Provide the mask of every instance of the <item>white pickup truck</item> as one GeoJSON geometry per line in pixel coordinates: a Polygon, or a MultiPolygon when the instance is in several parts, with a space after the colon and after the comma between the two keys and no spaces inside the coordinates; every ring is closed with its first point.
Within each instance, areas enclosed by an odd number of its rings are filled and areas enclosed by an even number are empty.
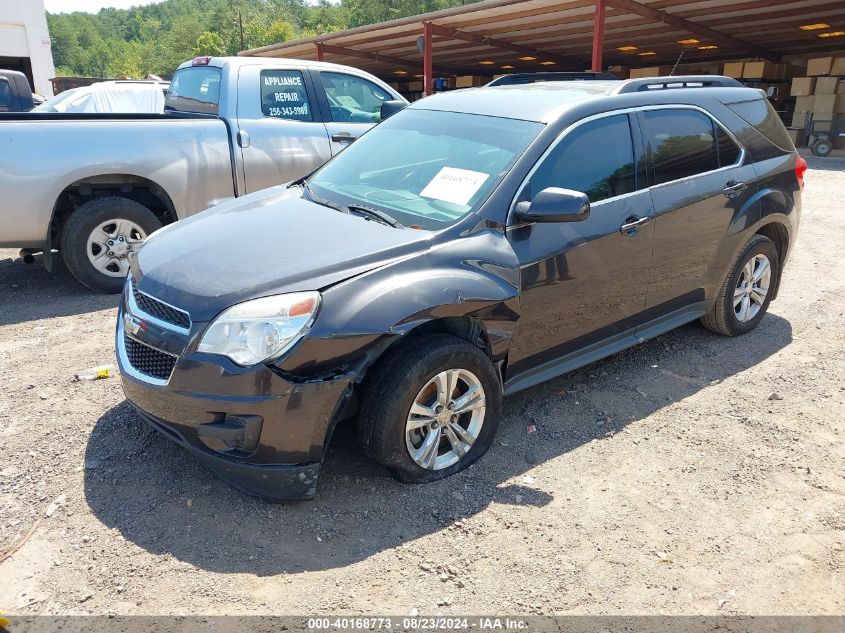
{"type": "Polygon", "coordinates": [[[0,248],[19,247],[26,262],[42,251],[46,267],[52,268],[51,251],[58,249],[75,278],[97,291],[120,292],[133,250],[155,229],[229,199],[298,178],[314,170],[369,128],[407,103],[396,91],[368,73],[347,66],[299,60],[242,57],[228,58],[200,57],[179,66],[173,77],[163,114],[106,114],[86,115],[35,113],[0,115],[0,248]]]}

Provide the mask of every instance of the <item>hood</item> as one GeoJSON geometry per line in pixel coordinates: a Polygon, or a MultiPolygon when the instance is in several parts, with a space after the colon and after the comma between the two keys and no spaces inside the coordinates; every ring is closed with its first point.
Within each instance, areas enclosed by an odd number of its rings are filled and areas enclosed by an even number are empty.
{"type": "Polygon", "coordinates": [[[431,233],[408,229],[398,229],[337,211],[301,198],[301,188],[274,187],[223,204],[163,228],[148,238],[133,261],[132,272],[141,291],[189,312],[194,322],[207,322],[228,306],[253,298],[286,292],[317,290],[428,248],[431,233]]]}

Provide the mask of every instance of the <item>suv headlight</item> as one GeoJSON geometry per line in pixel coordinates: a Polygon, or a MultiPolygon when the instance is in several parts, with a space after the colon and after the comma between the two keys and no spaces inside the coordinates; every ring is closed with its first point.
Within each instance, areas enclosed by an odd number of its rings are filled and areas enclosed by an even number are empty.
{"type": "Polygon", "coordinates": [[[205,331],[197,351],[224,355],[243,367],[275,359],[286,351],[307,332],[314,320],[320,304],[320,294],[316,292],[300,292],[264,297],[235,305],[222,312],[205,331]]]}

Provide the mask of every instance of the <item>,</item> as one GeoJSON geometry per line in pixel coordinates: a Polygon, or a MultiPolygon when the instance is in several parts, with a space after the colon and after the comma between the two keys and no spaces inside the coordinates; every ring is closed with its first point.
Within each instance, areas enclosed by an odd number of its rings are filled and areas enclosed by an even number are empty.
{"type": "Polygon", "coordinates": [[[236,485],[258,496],[279,500],[313,497],[325,451],[337,422],[357,417],[358,436],[367,454],[405,481],[423,483],[446,477],[471,465],[491,447],[504,397],[697,319],[712,331],[733,337],[755,329],[776,294],[799,221],[805,166],[763,93],[724,77],[673,77],[653,80],[549,82],[458,91],[421,100],[384,121],[309,176],[220,205],[151,235],[133,260],[118,314],[116,345],[125,394],[146,421],[236,485]]]}

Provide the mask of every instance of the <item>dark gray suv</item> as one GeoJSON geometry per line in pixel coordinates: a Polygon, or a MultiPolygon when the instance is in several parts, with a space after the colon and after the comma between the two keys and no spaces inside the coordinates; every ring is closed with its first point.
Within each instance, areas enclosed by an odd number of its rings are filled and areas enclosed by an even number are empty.
{"type": "Polygon", "coordinates": [[[721,77],[680,78],[547,83],[452,92],[421,100],[385,121],[309,177],[229,202],[154,233],[134,258],[118,316],[116,346],[126,396],[148,422],[244,490],[275,500],[313,497],[325,450],[337,422],[355,417],[366,453],[410,483],[436,480],[469,466],[486,452],[495,433],[504,397],[699,318],[712,331],[729,336],[747,333],[759,323],[777,293],[783,268],[798,228],[805,164],[762,92],[721,77]]]}

